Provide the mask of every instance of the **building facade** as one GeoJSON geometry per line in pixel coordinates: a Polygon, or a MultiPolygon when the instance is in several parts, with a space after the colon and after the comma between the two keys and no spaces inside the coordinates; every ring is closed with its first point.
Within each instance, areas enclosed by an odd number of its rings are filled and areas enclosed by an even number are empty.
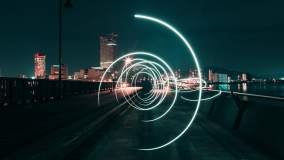
{"type": "MultiPolygon", "coordinates": [[[[93,81],[101,81],[102,78],[105,72],[105,71],[94,69],[88,69],[88,79],[89,79],[93,81]]],[[[104,77],[103,81],[112,81],[114,78],[114,73],[108,72],[107,72],[104,77]]]]}
{"type": "MultiPolygon", "coordinates": [[[[198,71],[197,69],[190,69],[189,72],[189,78],[199,78],[198,71]]],[[[202,68],[201,70],[200,68],[201,75],[201,79],[205,80],[205,75],[202,68]]]]}
{"type": "MultiPolygon", "coordinates": [[[[118,57],[118,43],[117,39],[118,35],[110,34],[106,36],[108,37],[100,37],[100,67],[104,69],[109,67],[118,57]]],[[[116,64],[109,69],[113,70],[117,70],[117,66],[116,64]]]]}
{"type": "Polygon", "coordinates": [[[74,72],[74,79],[79,79],[80,77],[80,72],[74,72]]]}
{"type": "Polygon", "coordinates": [[[228,78],[227,74],[221,73],[214,73],[213,76],[213,82],[217,82],[226,83],[228,82],[228,78]]]}
{"type": "Polygon", "coordinates": [[[208,80],[209,82],[213,82],[213,76],[215,72],[215,70],[210,70],[209,68],[208,73],[208,80]]]}
{"type": "Polygon", "coordinates": [[[238,77],[238,81],[251,81],[251,74],[242,73],[244,74],[239,74],[238,77]]]}
{"type": "Polygon", "coordinates": [[[182,70],[180,69],[175,69],[174,71],[175,77],[177,77],[179,79],[183,78],[182,77],[182,70]]]}
{"type": "Polygon", "coordinates": [[[21,74],[17,77],[20,78],[27,78],[26,75],[21,74]]]}
{"type": "Polygon", "coordinates": [[[40,54],[38,53],[34,55],[34,77],[37,79],[44,79],[45,77],[45,76],[46,72],[45,74],[46,68],[45,70],[46,64],[46,56],[44,54],[40,54]]]}
{"type": "Polygon", "coordinates": [[[219,82],[219,80],[218,73],[214,73],[213,76],[213,82],[219,82]]]}
{"type": "Polygon", "coordinates": [[[88,69],[82,69],[81,71],[80,69],[80,74],[79,78],[82,79],[87,79],[88,77],[88,69]]]}
{"type": "Polygon", "coordinates": [[[228,78],[227,74],[221,73],[219,73],[218,76],[218,82],[227,83],[228,82],[228,78]]]}
{"type": "MultiPolygon", "coordinates": [[[[59,79],[59,72],[60,66],[58,65],[51,65],[51,75],[49,75],[49,79],[59,79]]],[[[61,78],[63,79],[67,79],[68,77],[68,66],[66,64],[62,64],[61,67],[61,78]]]]}

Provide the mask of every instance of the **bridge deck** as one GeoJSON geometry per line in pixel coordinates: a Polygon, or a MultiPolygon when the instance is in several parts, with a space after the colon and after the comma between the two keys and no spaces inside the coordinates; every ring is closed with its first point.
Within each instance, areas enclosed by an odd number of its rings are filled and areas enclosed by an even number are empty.
{"type": "MultiPolygon", "coordinates": [[[[160,119],[153,122],[145,123],[140,121],[156,118],[161,115],[168,109],[173,97],[170,94],[160,106],[150,111],[139,111],[130,107],[114,118],[91,136],[67,155],[64,159],[73,160],[77,159],[116,160],[120,160],[125,159],[129,160],[152,159],[161,159],[165,160],[174,159],[209,160],[264,160],[275,159],[270,153],[253,144],[248,140],[240,136],[235,132],[218,123],[202,113],[198,113],[197,117],[190,127],[179,139],[167,146],[156,150],[142,151],[136,149],[158,147],[172,140],[182,132],[190,121],[195,108],[193,104],[178,101],[169,113],[160,119]]],[[[84,117],[101,109],[97,104],[97,93],[90,93],[66,98],[58,100],[36,103],[25,106],[20,106],[5,107],[0,109],[1,124],[0,143],[1,158],[37,141],[43,136],[61,129],[69,124],[73,123],[84,117]]],[[[115,101],[115,97],[113,92],[106,91],[102,93],[101,102],[101,107],[109,105],[115,101]]],[[[119,98],[123,97],[120,92],[119,98]]]]}
{"type": "MultiPolygon", "coordinates": [[[[101,106],[98,106],[97,92],[95,93],[84,94],[80,95],[65,97],[61,100],[47,100],[39,102],[31,103],[24,105],[6,106],[0,108],[0,126],[1,130],[0,135],[0,159],[18,150],[35,142],[44,136],[61,129],[66,126],[73,123],[86,116],[97,111],[102,107],[109,105],[112,103],[116,102],[114,92],[106,91],[102,91],[100,101],[101,106]]],[[[118,97],[119,99],[123,98],[122,92],[118,92],[118,97]]]]}
{"type": "MultiPolygon", "coordinates": [[[[110,159],[115,160],[125,159],[130,160],[151,159],[155,160],[160,159],[167,160],[172,159],[209,160],[235,160],[239,159],[248,160],[264,160],[273,159],[261,149],[254,145],[247,143],[248,141],[237,135],[232,131],[212,120],[207,116],[199,114],[191,126],[181,137],[171,144],[163,148],[157,150],[143,151],[137,150],[137,148],[150,148],[160,146],[168,142],[182,132],[190,120],[194,110],[194,107],[189,107],[189,104],[181,103],[175,105],[171,111],[164,117],[154,122],[146,123],[141,122],[140,120],[154,118],[162,114],[169,106],[171,99],[167,98],[166,102],[156,109],[152,111],[139,111],[135,109],[129,109],[128,113],[122,116],[119,121],[104,134],[103,138],[98,142],[97,146],[90,154],[89,159],[104,160],[110,159]]],[[[69,154],[68,159],[76,159],[83,156],[82,154],[86,153],[86,148],[77,148],[77,153],[69,154]]]]}

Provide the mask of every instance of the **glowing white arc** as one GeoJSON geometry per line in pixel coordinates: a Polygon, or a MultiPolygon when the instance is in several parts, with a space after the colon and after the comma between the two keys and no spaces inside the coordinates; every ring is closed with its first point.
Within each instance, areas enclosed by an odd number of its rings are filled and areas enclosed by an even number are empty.
{"type": "MultiPolygon", "coordinates": [[[[159,23],[167,27],[173,31],[181,38],[188,48],[194,58],[197,67],[198,73],[198,75],[201,75],[200,69],[199,64],[196,57],[194,52],[190,45],[189,44],[183,36],[174,28],[168,24],[162,21],[155,18],[150,17],[141,15],[135,15],[136,18],[141,18],[151,20],[159,23]]],[[[175,138],[169,142],[161,146],[149,149],[138,149],[141,150],[153,150],[161,148],[166,146],[172,143],[176,140],[181,136],[183,135],[186,130],[190,127],[192,123],[195,118],[199,108],[200,104],[202,89],[202,83],[201,76],[199,78],[200,87],[199,91],[199,95],[197,107],[191,120],[188,125],[184,130],[183,132],[182,132],[175,138]]]]}

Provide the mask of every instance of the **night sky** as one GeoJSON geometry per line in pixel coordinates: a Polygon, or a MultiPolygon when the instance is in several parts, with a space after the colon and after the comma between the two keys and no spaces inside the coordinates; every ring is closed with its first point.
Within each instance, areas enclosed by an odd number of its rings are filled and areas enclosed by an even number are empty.
{"type": "MultiPolygon", "coordinates": [[[[133,18],[135,13],[154,17],[162,20],[170,24],[183,34],[190,43],[196,54],[201,67],[215,66],[234,71],[241,71],[260,76],[270,74],[284,74],[283,68],[284,50],[284,0],[220,0],[154,1],[135,1],[131,0],[119,1],[71,0],[72,9],[62,8],[62,62],[68,64],[70,76],[81,69],[99,66],[99,38],[111,33],[118,34],[119,46],[119,56],[135,51],[149,52],[161,57],[173,68],[179,68],[188,71],[189,67],[194,69],[195,65],[191,55],[181,40],[173,32],[157,23],[146,20],[133,18]]],[[[32,77],[34,69],[34,53],[42,53],[46,55],[46,62],[47,74],[50,75],[50,65],[58,64],[59,44],[59,0],[30,0],[26,1],[20,0],[2,0],[0,7],[1,22],[0,27],[0,68],[2,72],[2,77],[17,77],[22,74],[32,77]]],[[[63,4],[67,1],[63,0],[63,4]]]]}

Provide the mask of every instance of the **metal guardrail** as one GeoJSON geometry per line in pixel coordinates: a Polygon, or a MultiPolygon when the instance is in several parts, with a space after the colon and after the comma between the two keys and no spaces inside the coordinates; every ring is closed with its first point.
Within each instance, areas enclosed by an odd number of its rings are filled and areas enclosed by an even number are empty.
{"type": "MultiPolygon", "coordinates": [[[[29,100],[42,100],[45,98],[49,98],[53,97],[54,98],[59,97],[59,84],[58,80],[38,79],[32,79],[10,78],[0,78],[0,104],[8,103],[12,105],[16,103],[21,102],[25,103],[29,100]]],[[[85,81],[63,80],[62,83],[62,96],[74,95],[78,94],[87,93],[98,91],[99,85],[100,82],[85,81]]],[[[113,86],[113,82],[103,82],[100,90],[108,90],[106,89],[112,90],[114,85],[113,86]]]]}
{"type": "MultiPolygon", "coordinates": [[[[270,100],[279,101],[284,101],[284,97],[278,96],[273,96],[257,94],[247,93],[238,92],[228,91],[221,90],[222,93],[233,95],[232,96],[238,108],[238,112],[235,119],[234,123],[232,127],[233,130],[237,130],[240,124],[244,113],[246,109],[246,105],[240,100],[239,96],[246,96],[256,98],[266,99],[270,100]]],[[[218,98],[214,99],[210,108],[208,115],[211,116],[212,110],[214,109],[215,103],[216,102],[218,98]]],[[[211,92],[220,92],[220,90],[204,89],[204,91],[211,92]]]]}
{"type": "MultiPolygon", "coordinates": [[[[245,96],[257,98],[262,98],[271,100],[284,101],[284,97],[279,96],[275,96],[263,95],[259,94],[245,93],[241,92],[227,91],[221,90],[222,93],[233,94],[243,96],[245,96]]],[[[206,89],[206,91],[220,92],[220,90],[210,90],[206,89]]]]}

